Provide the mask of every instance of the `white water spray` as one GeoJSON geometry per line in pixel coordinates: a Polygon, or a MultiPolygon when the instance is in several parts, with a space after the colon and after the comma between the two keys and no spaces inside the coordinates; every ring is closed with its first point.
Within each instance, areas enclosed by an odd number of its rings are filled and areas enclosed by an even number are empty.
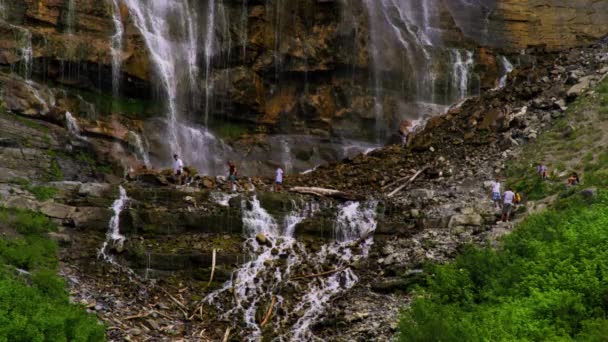
{"type": "Polygon", "coordinates": [[[65,112],[66,125],[70,134],[77,137],[81,137],[81,130],[77,121],[69,111],[65,112]]]}
{"type": "Polygon", "coordinates": [[[469,80],[472,69],[474,65],[473,54],[472,52],[467,50],[463,51],[456,49],[450,49],[453,61],[452,82],[453,86],[456,90],[457,98],[462,99],[466,97],[468,93],[469,85],[469,80]]]}
{"type": "Polygon", "coordinates": [[[348,203],[338,209],[335,235],[341,237],[341,241],[333,242],[322,246],[317,253],[308,253],[305,246],[294,238],[295,227],[304,220],[315,215],[321,209],[317,203],[291,204],[294,208],[290,214],[286,215],[280,225],[262,206],[255,196],[251,201],[243,203],[243,223],[247,240],[245,245],[257,254],[251,261],[241,266],[224,287],[205,298],[205,302],[216,305],[226,319],[239,319],[246,325],[242,336],[249,341],[259,341],[262,337],[262,332],[258,318],[260,312],[268,310],[268,304],[275,303],[274,311],[281,306],[288,316],[275,315],[272,324],[285,327],[287,332],[278,340],[304,341],[314,339],[310,328],[326,310],[329,300],[339,293],[347,290],[356,284],[357,278],[347,265],[367,255],[368,247],[371,242],[371,236],[361,243],[361,252],[355,255],[350,246],[363,235],[367,236],[376,229],[375,216],[375,203],[348,203]],[[329,265],[338,269],[334,274],[312,280],[295,280],[303,271],[315,273],[323,271],[329,265]],[[290,291],[284,292],[288,288],[298,288],[302,295],[291,299],[290,291]],[[290,316],[290,312],[301,312],[298,317],[290,316]]]}
{"type": "Polygon", "coordinates": [[[508,59],[504,56],[499,56],[499,59],[502,65],[503,70],[503,74],[499,80],[498,89],[500,89],[504,88],[507,84],[508,76],[514,69],[514,67],[508,59]]]}
{"type": "Polygon", "coordinates": [[[119,198],[115,200],[110,208],[114,214],[110,220],[105,240],[99,252],[99,257],[100,257],[109,262],[114,263],[114,258],[107,253],[108,245],[111,244],[118,246],[122,246],[126,238],[120,232],[120,215],[125,208],[129,200],[125,189],[121,186],[119,186],[119,198]]]}
{"type": "Polygon", "coordinates": [[[120,78],[122,62],[123,37],[124,33],[124,26],[123,24],[118,0],[112,0],[112,15],[115,29],[115,33],[111,38],[112,69],[112,93],[114,98],[117,98],[120,92],[120,78]]]}

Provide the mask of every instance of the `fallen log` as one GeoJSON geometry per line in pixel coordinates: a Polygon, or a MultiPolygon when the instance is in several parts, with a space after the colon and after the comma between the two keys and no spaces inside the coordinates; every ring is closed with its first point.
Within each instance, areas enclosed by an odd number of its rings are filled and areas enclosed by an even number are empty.
{"type": "Polygon", "coordinates": [[[228,342],[229,336],[230,338],[230,333],[231,329],[229,326],[226,330],[222,340],[222,342],[228,342]]]}
{"type": "Polygon", "coordinates": [[[406,182],[397,188],[387,195],[388,198],[392,197],[408,185],[412,183],[420,174],[428,169],[428,167],[426,167],[418,171],[406,182]]]}
{"type": "Polygon", "coordinates": [[[299,276],[290,278],[289,280],[297,280],[313,278],[329,275],[340,272],[350,267],[350,263],[340,268],[329,271],[314,274],[299,276]]]}
{"type": "Polygon", "coordinates": [[[216,256],[217,250],[215,249],[213,249],[212,256],[212,268],[210,278],[208,283],[207,286],[208,287],[210,286],[213,280],[216,266],[216,256]]]}
{"type": "Polygon", "coordinates": [[[293,187],[289,191],[303,194],[307,194],[314,195],[320,197],[329,197],[343,200],[352,201],[361,200],[363,196],[359,196],[352,193],[349,193],[338,190],[325,188],[313,187],[293,187]]]}
{"type": "Polygon", "coordinates": [[[276,297],[274,296],[273,296],[270,304],[264,318],[261,323],[260,326],[263,327],[269,322],[272,316],[274,306],[276,301],[276,297]]]}

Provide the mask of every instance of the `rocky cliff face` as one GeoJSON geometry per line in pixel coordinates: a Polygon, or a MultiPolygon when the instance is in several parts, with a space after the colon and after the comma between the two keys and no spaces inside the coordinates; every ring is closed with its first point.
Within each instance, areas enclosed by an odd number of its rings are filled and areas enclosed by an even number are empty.
{"type": "MultiPolygon", "coordinates": [[[[200,113],[209,112],[217,127],[229,122],[245,126],[248,132],[313,134],[321,138],[332,136],[376,139],[378,115],[374,110],[382,103],[387,126],[393,126],[402,119],[416,86],[408,78],[421,76],[397,65],[384,64],[383,78],[395,80],[379,84],[388,90],[379,95],[372,54],[374,46],[371,40],[369,4],[360,0],[320,1],[309,0],[294,2],[275,0],[266,2],[254,1],[218,2],[215,23],[214,55],[210,56],[211,73],[201,85],[205,97],[213,89],[207,108],[192,108],[200,113]]],[[[111,38],[115,33],[114,14],[126,26],[120,55],[122,92],[126,96],[146,99],[153,96],[156,82],[146,47],[140,33],[134,25],[127,6],[119,1],[119,13],[115,13],[112,1],[62,0],[20,0],[4,2],[0,40],[0,63],[38,79],[51,80],[63,85],[110,92],[112,63],[111,38]]],[[[550,51],[590,42],[608,32],[607,21],[608,5],[607,1],[485,0],[472,5],[467,2],[438,0],[411,5],[406,12],[414,18],[409,23],[415,31],[426,13],[429,36],[439,35],[443,45],[474,51],[474,74],[467,86],[471,89],[489,89],[494,87],[502,68],[491,49],[479,50],[480,45],[511,53],[530,46],[545,46],[550,51]]],[[[432,53],[438,61],[429,66],[436,76],[434,89],[451,93],[450,69],[440,65],[456,63],[451,54],[432,53]]],[[[397,62],[404,56],[383,48],[390,64],[397,62]]],[[[205,14],[207,2],[192,7],[205,14]]],[[[200,27],[206,27],[205,15],[199,15],[200,27]]],[[[415,112],[419,115],[427,110],[416,107],[415,112]]],[[[451,98],[441,93],[433,98],[451,98]]],[[[398,13],[389,7],[389,16],[398,13]]]]}

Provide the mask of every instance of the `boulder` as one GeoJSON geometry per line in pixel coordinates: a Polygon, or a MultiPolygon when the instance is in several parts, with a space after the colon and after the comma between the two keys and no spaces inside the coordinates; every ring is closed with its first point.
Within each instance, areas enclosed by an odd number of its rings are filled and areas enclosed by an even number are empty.
{"type": "Polygon", "coordinates": [[[567,91],[567,95],[568,99],[572,99],[577,97],[583,94],[590,86],[592,81],[596,80],[596,76],[587,76],[580,78],[578,83],[573,86],[567,91]]]}
{"type": "Polygon", "coordinates": [[[430,199],[434,197],[435,193],[433,190],[425,189],[413,189],[408,192],[410,197],[416,198],[421,200],[430,199]]]}
{"type": "Polygon", "coordinates": [[[448,227],[451,228],[462,226],[481,226],[483,221],[481,215],[477,213],[471,213],[469,214],[456,214],[451,217],[449,222],[448,227]]]}
{"type": "Polygon", "coordinates": [[[59,219],[65,219],[69,218],[76,209],[77,208],[58,203],[48,201],[48,202],[43,203],[40,207],[39,211],[43,214],[49,217],[59,219]]]}
{"type": "Polygon", "coordinates": [[[84,183],[79,187],[78,193],[80,196],[103,197],[105,193],[111,190],[111,185],[103,183],[84,183]]]}

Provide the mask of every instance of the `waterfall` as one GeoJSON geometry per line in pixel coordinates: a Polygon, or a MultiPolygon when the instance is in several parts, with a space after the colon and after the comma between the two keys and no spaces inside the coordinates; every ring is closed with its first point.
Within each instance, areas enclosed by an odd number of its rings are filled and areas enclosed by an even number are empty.
{"type": "Polygon", "coordinates": [[[113,212],[113,215],[109,222],[108,230],[106,235],[106,239],[103,244],[99,252],[99,257],[109,262],[114,263],[112,256],[108,254],[107,248],[109,244],[111,244],[122,247],[123,244],[126,238],[120,232],[120,215],[125,208],[129,200],[125,189],[121,186],[119,186],[119,197],[115,200],[110,208],[113,212]]]}
{"type": "Polygon", "coordinates": [[[210,108],[210,101],[213,95],[213,91],[211,81],[211,70],[213,53],[214,41],[215,17],[215,0],[208,0],[207,17],[207,23],[205,43],[205,52],[204,50],[205,61],[205,125],[208,125],[208,120],[210,108]]]}
{"type": "Polygon", "coordinates": [[[68,35],[73,35],[76,21],[75,18],[75,0],[68,0],[67,10],[66,21],[66,31],[68,35]]]}
{"type": "Polygon", "coordinates": [[[114,34],[111,38],[112,69],[112,93],[114,98],[118,98],[120,91],[120,79],[122,60],[123,39],[124,29],[118,0],[112,0],[112,13],[115,30],[114,34]]]}
{"type": "MultiPolygon", "coordinates": [[[[165,94],[167,105],[167,144],[173,153],[179,153],[186,163],[198,167],[200,171],[209,173],[218,165],[209,165],[210,157],[221,158],[223,144],[206,129],[188,125],[180,113],[188,112],[188,105],[194,98],[198,97],[198,61],[199,43],[198,39],[199,31],[197,13],[188,0],[124,0],[131,13],[133,20],[143,37],[165,94]]],[[[206,76],[206,86],[210,83],[210,67],[213,43],[213,13],[208,13],[208,28],[212,30],[206,34],[205,49],[205,54],[208,58],[209,65],[206,76]]],[[[209,0],[210,9],[215,8],[214,1],[209,0]]],[[[210,107],[208,102],[205,107],[210,107]]]]}
{"type": "MultiPolygon", "coordinates": [[[[49,104],[44,98],[41,93],[36,87],[36,83],[33,82],[29,80],[25,81],[25,85],[39,103],[41,107],[41,110],[40,110],[42,114],[46,114],[50,111],[49,104]]],[[[55,99],[52,95],[53,94],[47,94],[50,98],[51,105],[54,105],[55,99]]]]}
{"type": "Polygon", "coordinates": [[[499,59],[502,65],[503,70],[502,71],[502,75],[499,80],[498,87],[500,89],[504,88],[507,84],[508,76],[514,69],[514,67],[508,59],[504,56],[499,56],[499,59]]]}
{"type": "Polygon", "coordinates": [[[23,77],[26,81],[31,79],[33,66],[33,57],[32,36],[31,32],[27,29],[12,25],[10,27],[16,28],[23,33],[22,34],[20,44],[20,52],[22,69],[22,73],[23,77]]]}
{"type": "Polygon", "coordinates": [[[456,99],[460,100],[466,97],[468,93],[469,83],[469,79],[473,65],[474,67],[473,52],[465,50],[463,51],[456,49],[452,49],[450,50],[453,60],[453,71],[452,82],[453,86],[456,91],[456,99]]]}
{"type": "Polygon", "coordinates": [[[241,36],[240,38],[242,51],[241,53],[241,57],[244,63],[246,61],[246,57],[248,41],[248,14],[249,16],[248,9],[248,0],[243,0],[241,11],[241,20],[240,18],[241,26],[241,36]]]}
{"type": "Polygon", "coordinates": [[[132,142],[135,148],[135,152],[136,152],[138,158],[143,162],[146,167],[151,167],[151,163],[149,158],[148,149],[146,148],[146,144],[144,144],[144,140],[142,139],[141,135],[135,132],[131,131],[129,131],[129,136],[132,138],[132,142]]]}
{"type": "Polygon", "coordinates": [[[367,255],[372,238],[362,241],[360,252],[352,251],[352,243],[368,232],[375,230],[375,202],[365,203],[348,203],[339,207],[336,218],[335,235],[340,236],[340,240],[327,243],[315,252],[308,252],[306,246],[294,238],[295,229],[298,224],[320,211],[320,205],[314,202],[298,204],[292,201],[292,211],[286,215],[280,223],[262,207],[258,199],[254,196],[251,200],[243,202],[243,223],[246,240],[245,245],[253,254],[252,260],[241,266],[224,286],[206,297],[203,302],[217,306],[223,318],[232,321],[239,320],[244,323],[242,337],[248,341],[258,341],[262,339],[262,330],[259,324],[259,313],[268,311],[268,304],[275,303],[272,311],[282,307],[282,314],[275,313],[272,323],[276,331],[283,331],[279,339],[300,341],[313,339],[311,327],[325,311],[330,300],[338,294],[351,288],[357,281],[356,275],[346,266],[367,255]],[[322,277],[311,280],[295,280],[303,272],[321,272],[330,266],[340,270],[326,277],[322,277]],[[294,288],[303,293],[293,295],[294,288]]]}
{"type": "Polygon", "coordinates": [[[281,162],[285,172],[290,174],[293,170],[293,160],[291,152],[291,150],[289,142],[285,139],[281,139],[281,162]]]}
{"type": "Polygon", "coordinates": [[[7,11],[5,3],[5,0],[0,0],[0,19],[6,19],[7,15],[7,11]]]}
{"type": "Polygon", "coordinates": [[[67,111],[66,113],[65,111],[66,126],[68,129],[69,133],[76,137],[81,137],[81,130],[77,121],[69,111],[67,111]]]}
{"type": "MultiPolygon", "coordinates": [[[[372,86],[375,97],[374,113],[376,120],[376,133],[380,142],[385,139],[389,129],[394,129],[403,119],[412,120],[421,118],[427,114],[439,114],[443,112],[443,107],[448,106],[469,95],[475,79],[473,73],[474,65],[473,52],[460,47],[454,47],[453,37],[445,34],[450,32],[449,24],[443,16],[451,14],[452,1],[432,0],[364,0],[370,27],[370,51],[372,63],[372,86]]],[[[453,30],[459,30],[456,25],[453,30]]]]}

